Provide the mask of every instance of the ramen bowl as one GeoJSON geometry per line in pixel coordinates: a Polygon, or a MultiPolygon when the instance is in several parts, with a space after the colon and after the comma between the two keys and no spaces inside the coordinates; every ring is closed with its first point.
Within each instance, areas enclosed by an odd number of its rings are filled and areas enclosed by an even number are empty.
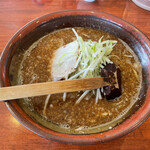
{"type": "Polygon", "coordinates": [[[93,144],[105,142],[112,140],[127,134],[135,129],[145,121],[149,117],[150,113],[150,90],[149,86],[150,78],[150,42],[148,38],[139,30],[135,27],[129,23],[119,18],[109,14],[101,12],[96,11],[82,10],[68,10],[66,11],[56,12],[38,18],[32,21],[27,24],[16,33],[10,40],[6,46],[2,54],[0,62],[0,83],[1,87],[10,86],[10,81],[9,70],[12,59],[15,53],[18,48],[22,49],[26,49],[36,41],[40,38],[49,33],[53,31],[65,28],[72,27],[84,27],[98,29],[105,31],[119,38],[126,43],[127,43],[137,56],[142,66],[142,86],[140,91],[138,103],[134,106],[134,110],[132,110],[132,115],[128,116],[123,122],[117,125],[113,128],[109,130],[102,132],[98,129],[92,133],[87,131],[85,134],[74,134],[67,132],[63,131],[58,127],[52,125],[49,129],[45,123],[45,126],[41,125],[44,121],[38,117],[37,113],[30,112],[25,108],[21,107],[16,100],[9,101],[5,101],[6,106],[13,116],[23,125],[28,129],[38,135],[48,139],[66,143],[77,144],[93,144]]]}

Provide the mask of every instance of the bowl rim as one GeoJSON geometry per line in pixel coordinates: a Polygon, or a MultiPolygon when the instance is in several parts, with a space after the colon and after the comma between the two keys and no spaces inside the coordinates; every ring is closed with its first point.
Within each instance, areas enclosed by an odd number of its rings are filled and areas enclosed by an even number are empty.
{"type": "MultiPolygon", "coordinates": [[[[62,133],[48,129],[42,129],[46,127],[41,126],[33,121],[32,119],[27,116],[26,115],[23,119],[19,112],[18,114],[19,107],[18,109],[14,101],[5,101],[5,104],[8,109],[13,116],[24,126],[31,131],[45,138],[50,139],[61,142],[75,144],[95,144],[97,143],[109,141],[127,134],[135,129],[143,123],[150,115],[150,101],[149,103],[150,97],[150,87],[148,87],[147,94],[147,99],[142,106],[136,112],[136,114],[134,114],[129,118],[130,120],[131,121],[127,120],[116,127],[112,130],[103,133],[99,133],[87,135],[74,135],[62,133]],[[134,122],[134,124],[132,120],[136,120],[134,122]],[[122,127],[124,126],[126,125],[126,128],[122,127]],[[115,133],[113,132],[116,131],[115,133]]],[[[97,14],[102,15],[102,16],[98,18],[103,18],[113,23],[117,24],[119,23],[115,20],[121,21],[130,27],[134,32],[139,34],[143,39],[144,44],[147,44],[143,46],[145,46],[149,49],[147,54],[150,60],[150,41],[148,37],[141,31],[133,25],[123,19],[107,13],[93,10],[79,10],[73,9],[71,10],[67,10],[59,11],[47,14],[37,18],[31,21],[25,25],[14,34],[14,35],[9,41],[3,51],[1,55],[0,62],[0,67],[2,64],[1,65],[2,58],[6,55],[6,51],[9,50],[10,45],[13,41],[14,37],[19,36],[22,31],[27,28],[34,23],[37,22],[37,26],[39,25],[38,21],[43,19],[49,16],[62,14],[63,13],[72,13],[70,12],[80,13],[78,12],[88,13],[94,16],[97,14]],[[104,18],[107,16],[109,18],[104,18]],[[108,19],[111,18],[111,20],[108,19]]],[[[0,86],[5,86],[4,83],[0,83],[0,86]]],[[[2,80],[1,77],[1,71],[0,74],[0,80],[2,80]]],[[[149,67],[149,71],[150,73],[150,69],[149,67]]],[[[2,70],[1,68],[0,71],[2,70]]],[[[150,77],[149,80],[150,82],[150,77]]]]}

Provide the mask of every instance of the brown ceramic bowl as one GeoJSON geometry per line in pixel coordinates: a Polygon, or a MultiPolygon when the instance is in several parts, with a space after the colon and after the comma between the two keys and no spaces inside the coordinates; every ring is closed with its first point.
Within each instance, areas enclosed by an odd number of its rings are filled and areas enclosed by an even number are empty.
{"type": "Polygon", "coordinates": [[[9,74],[9,68],[12,57],[18,47],[19,48],[25,49],[28,47],[35,41],[41,37],[57,29],[60,29],[68,27],[84,27],[97,28],[108,32],[116,36],[126,42],[132,49],[138,57],[142,65],[142,72],[143,76],[142,83],[142,88],[139,96],[140,98],[139,103],[140,107],[127,119],[120,124],[115,127],[111,130],[101,133],[97,131],[97,133],[93,134],[77,135],[61,133],[45,127],[36,122],[21,109],[15,100],[5,102],[6,106],[14,117],[22,124],[27,128],[33,132],[45,138],[67,143],[78,144],[92,144],[104,142],[120,137],[130,132],[136,128],[140,125],[149,117],[150,113],[150,89],[149,85],[150,77],[150,42],[148,38],[140,31],[135,27],[129,23],[121,19],[108,14],[102,12],[81,10],[68,10],[70,11],[65,11],[53,13],[43,16],[32,21],[26,25],[15,34],[8,43],[3,52],[0,62],[0,84],[2,87],[10,85],[9,74]]]}

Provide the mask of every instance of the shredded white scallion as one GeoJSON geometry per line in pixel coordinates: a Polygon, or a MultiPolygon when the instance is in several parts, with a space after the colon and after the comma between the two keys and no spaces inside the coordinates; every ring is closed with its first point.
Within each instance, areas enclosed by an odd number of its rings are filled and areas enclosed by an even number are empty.
{"type": "MultiPolygon", "coordinates": [[[[91,40],[87,41],[83,41],[82,37],[78,35],[78,34],[75,29],[72,28],[72,30],[76,36],[79,47],[78,51],[76,52],[77,57],[77,61],[75,67],[76,71],[69,76],[66,80],[69,80],[81,78],[100,77],[100,69],[105,67],[103,66],[107,64],[108,63],[112,63],[112,62],[109,58],[114,46],[116,45],[117,41],[113,40],[107,40],[103,41],[103,36],[100,38],[98,42],[92,41],[91,40]]],[[[82,95],[77,99],[76,104],[80,103],[83,98],[90,92],[95,95],[95,91],[96,92],[96,96],[95,103],[97,104],[99,99],[102,99],[101,91],[102,93],[103,89],[97,89],[95,90],[88,90],[84,91],[82,95]]],[[[58,63],[63,63],[67,58],[72,57],[70,56],[75,54],[71,53],[66,53],[61,56],[60,59],[58,63]]],[[[63,98],[64,102],[66,99],[66,93],[64,93],[63,98]]],[[[113,56],[112,54],[111,56],[113,56]]]]}
{"type": "Polygon", "coordinates": [[[76,102],[76,104],[79,104],[82,99],[87,95],[87,92],[88,94],[90,90],[86,90],[78,99],[76,102]]]}
{"type": "MultiPolygon", "coordinates": [[[[67,95],[66,91],[63,95],[63,101],[65,101],[67,96],[67,95]]],[[[68,74],[66,74],[65,79],[66,81],[68,78],[68,74]]]]}
{"type": "MultiPolygon", "coordinates": [[[[117,42],[118,41],[112,40],[108,40],[102,41],[103,37],[103,36],[100,38],[98,42],[92,41],[91,40],[87,41],[83,41],[82,37],[79,36],[75,29],[72,29],[76,37],[79,44],[79,49],[77,58],[77,62],[75,66],[76,70],[73,74],[72,73],[68,79],[68,80],[80,78],[85,78],[96,77],[100,76],[100,68],[103,68],[106,63],[112,63],[109,57],[110,54],[117,42]]],[[[80,96],[76,102],[76,104],[80,103],[80,102],[91,90],[87,90],[80,96]]],[[[98,99],[102,99],[101,92],[100,88],[99,90],[98,88],[96,91],[96,104],[98,101],[98,99]]],[[[94,93],[95,95],[95,90],[92,90],[93,95],[94,93]]],[[[62,55],[62,57],[61,60],[63,57],[62,55]]],[[[64,58],[63,60],[65,60],[64,58]]]]}
{"type": "Polygon", "coordinates": [[[48,95],[47,96],[45,100],[45,103],[43,111],[43,115],[46,116],[46,109],[51,95],[50,94],[48,95]]]}

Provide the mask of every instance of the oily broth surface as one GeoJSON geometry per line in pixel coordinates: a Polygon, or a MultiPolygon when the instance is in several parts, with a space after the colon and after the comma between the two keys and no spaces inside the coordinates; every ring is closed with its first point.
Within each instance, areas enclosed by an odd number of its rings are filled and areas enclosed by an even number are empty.
{"type": "MultiPolygon", "coordinates": [[[[65,102],[62,99],[63,94],[51,95],[50,99],[47,106],[45,114],[43,112],[44,107],[47,96],[41,96],[29,98],[24,99],[25,105],[27,105],[33,110],[39,114],[43,117],[55,124],[59,125],[73,128],[77,128],[83,126],[92,127],[112,121],[116,118],[129,107],[132,103],[138,99],[138,97],[140,86],[141,70],[141,66],[136,57],[133,53],[129,51],[119,39],[107,33],[100,30],[83,28],[75,28],[78,33],[85,41],[88,40],[97,41],[103,36],[103,40],[116,40],[118,41],[111,54],[111,59],[114,63],[120,67],[122,79],[122,95],[116,100],[112,101],[108,101],[104,99],[100,100],[95,105],[95,96],[90,93],[78,104],[80,105],[75,105],[75,101],[79,98],[82,92],[67,93],[67,98],[65,102]]],[[[75,40],[76,38],[72,30],[68,28],[68,29],[59,30],[45,36],[32,45],[23,55],[22,60],[20,63],[20,67],[17,72],[18,76],[18,84],[24,84],[42,82],[51,81],[50,71],[51,67],[50,62],[53,56],[54,51],[60,47],[71,42],[75,40]]]]}

